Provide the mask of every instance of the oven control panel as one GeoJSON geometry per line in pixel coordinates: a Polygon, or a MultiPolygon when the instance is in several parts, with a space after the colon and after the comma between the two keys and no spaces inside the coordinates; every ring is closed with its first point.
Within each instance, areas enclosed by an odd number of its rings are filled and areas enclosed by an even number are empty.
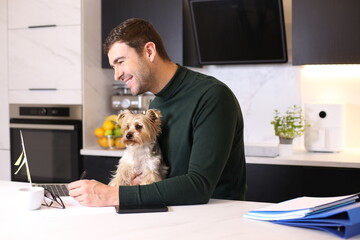
{"type": "Polygon", "coordinates": [[[65,117],[69,116],[70,111],[69,107],[25,107],[20,107],[19,110],[20,116],[58,116],[65,117]]]}
{"type": "Polygon", "coordinates": [[[45,119],[59,119],[78,120],[82,120],[82,109],[81,105],[43,105],[21,104],[10,104],[10,118],[17,118],[22,119],[22,118],[45,119]]]}

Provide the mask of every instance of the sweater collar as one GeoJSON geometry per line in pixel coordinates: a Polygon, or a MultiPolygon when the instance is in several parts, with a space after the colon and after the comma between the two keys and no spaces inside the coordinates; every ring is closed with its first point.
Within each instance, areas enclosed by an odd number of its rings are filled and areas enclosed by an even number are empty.
{"type": "Polygon", "coordinates": [[[161,98],[161,99],[166,100],[173,96],[180,85],[182,83],[185,76],[186,72],[187,69],[185,67],[178,65],[178,68],[174,75],[169,82],[159,93],[155,94],[155,96],[161,98]]]}

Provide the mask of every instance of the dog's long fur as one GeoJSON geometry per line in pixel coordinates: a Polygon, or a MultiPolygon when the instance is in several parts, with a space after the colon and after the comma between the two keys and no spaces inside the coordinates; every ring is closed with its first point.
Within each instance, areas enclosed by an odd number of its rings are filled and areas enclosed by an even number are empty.
{"type": "Polygon", "coordinates": [[[164,179],[167,173],[167,168],[163,161],[160,149],[158,144],[156,138],[161,131],[160,124],[160,111],[151,109],[144,114],[132,114],[128,109],[119,114],[118,121],[121,125],[123,135],[122,140],[126,146],[126,148],[122,157],[119,161],[118,167],[109,184],[110,186],[131,185],[131,181],[134,176],[141,175],[141,185],[149,184],[164,179]]]}

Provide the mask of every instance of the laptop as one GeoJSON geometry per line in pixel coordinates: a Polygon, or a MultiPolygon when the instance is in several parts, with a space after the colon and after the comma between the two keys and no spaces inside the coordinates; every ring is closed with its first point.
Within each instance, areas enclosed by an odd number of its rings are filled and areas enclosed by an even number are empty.
{"type": "Polygon", "coordinates": [[[24,142],[22,132],[20,129],[21,142],[23,151],[16,162],[15,163],[16,166],[19,166],[18,170],[14,173],[17,174],[24,164],[26,166],[26,170],[27,176],[29,181],[32,186],[38,186],[42,187],[59,196],[69,196],[69,192],[68,190],[67,183],[32,183],[30,171],[28,166],[24,142]]]}
{"type": "Polygon", "coordinates": [[[39,184],[33,183],[32,186],[34,186],[43,187],[43,188],[48,190],[54,194],[61,197],[64,196],[69,196],[69,192],[68,189],[67,184],[63,183],[43,183],[39,184]]]}

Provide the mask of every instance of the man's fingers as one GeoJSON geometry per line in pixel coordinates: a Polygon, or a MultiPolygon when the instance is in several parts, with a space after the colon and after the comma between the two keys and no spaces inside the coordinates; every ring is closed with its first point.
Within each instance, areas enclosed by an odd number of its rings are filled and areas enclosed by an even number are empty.
{"type": "Polygon", "coordinates": [[[77,180],[79,181],[72,182],[68,184],[68,189],[70,190],[75,189],[81,187],[82,183],[84,180],[77,180]]]}

